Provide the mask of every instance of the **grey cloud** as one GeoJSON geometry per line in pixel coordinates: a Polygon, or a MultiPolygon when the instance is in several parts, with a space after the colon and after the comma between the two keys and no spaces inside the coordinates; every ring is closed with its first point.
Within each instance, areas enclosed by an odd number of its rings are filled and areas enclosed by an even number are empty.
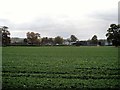
{"type": "Polygon", "coordinates": [[[0,17],[0,26],[8,26],[10,28],[14,28],[14,24],[8,20],[6,19],[1,19],[0,17]]]}
{"type": "Polygon", "coordinates": [[[106,11],[100,12],[97,11],[90,14],[88,15],[92,18],[95,18],[96,19],[105,21],[113,23],[118,23],[118,13],[116,9],[111,10],[113,11],[108,11],[104,12],[106,11]]]}
{"type": "MultiPolygon", "coordinates": [[[[39,18],[35,20],[34,21],[22,24],[17,25],[16,28],[16,29],[20,29],[25,30],[25,29],[36,30],[50,30],[48,29],[53,30],[57,28],[65,28],[67,24],[69,27],[69,24],[64,22],[60,22],[56,19],[52,18],[39,18]]],[[[71,25],[70,24],[70,26],[71,26],[71,25]]]]}
{"type": "Polygon", "coordinates": [[[7,25],[10,29],[10,30],[13,34],[13,36],[24,37],[26,37],[26,32],[30,31],[37,32],[41,34],[41,37],[47,36],[49,37],[62,36],[64,38],[69,38],[71,34],[73,34],[77,36],[80,40],[83,39],[87,39],[91,38],[94,34],[98,35],[100,38],[105,36],[104,34],[106,33],[106,29],[108,28],[107,24],[105,21],[114,21],[114,19],[112,20],[110,17],[114,16],[112,15],[111,14],[108,19],[107,15],[108,17],[108,14],[100,13],[96,13],[98,14],[92,14],[92,16],[91,16],[89,20],[89,18],[84,20],[84,21],[79,19],[78,17],[78,20],[73,20],[70,18],[55,18],[47,17],[37,18],[34,20],[30,22],[19,24],[15,24],[7,20],[2,20],[1,19],[0,24],[3,23],[7,25]],[[103,21],[99,22],[99,19],[102,19],[103,21]],[[94,22],[94,17],[96,19],[94,22]],[[92,17],[93,19],[91,19],[92,17]],[[19,29],[19,33],[18,31],[19,29]]]}
{"type": "Polygon", "coordinates": [[[57,19],[51,18],[47,17],[49,18],[39,18],[31,22],[26,23],[17,25],[15,27],[16,30],[28,30],[41,33],[42,36],[42,32],[43,33],[47,35],[52,36],[60,35],[64,37],[69,36],[67,35],[72,34],[75,29],[75,27],[73,23],[70,23],[73,21],[69,22],[65,21],[66,20],[60,21],[57,19]]]}
{"type": "MultiPolygon", "coordinates": [[[[9,21],[10,20],[0,19],[0,25],[5,25],[9,27],[10,31],[10,32],[14,33],[14,34],[16,37],[15,33],[18,34],[18,37],[19,36],[23,36],[22,35],[19,35],[19,32],[21,34],[20,32],[26,32],[30,31],[37,32],[41,34],[41,36],[48,36],[50,37],[61,36],[65,38],[70,36],[71,34],[75,33],[76,28],[75,23],[75,22],[68,20],[70,21],[64,20],[63,20],[55,18],[45,17],[41,17],[43,18],[37,18],[33,21],[25,23],[20,24],[16,24],[9,21]]],[[[24,34],[23,37],[24,36],[25,36],[24,34]]]]}

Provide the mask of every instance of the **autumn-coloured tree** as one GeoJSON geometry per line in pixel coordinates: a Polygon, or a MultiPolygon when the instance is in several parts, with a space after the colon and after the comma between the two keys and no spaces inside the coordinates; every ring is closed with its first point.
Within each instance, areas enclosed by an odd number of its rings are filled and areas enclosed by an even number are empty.
{"type": "Polygon", "coordinates": [[[28,43],[33,45],[34,44],[40,44],[40,34],[39,33],[29,32],[27,34],[27,41],[28,43]]]}

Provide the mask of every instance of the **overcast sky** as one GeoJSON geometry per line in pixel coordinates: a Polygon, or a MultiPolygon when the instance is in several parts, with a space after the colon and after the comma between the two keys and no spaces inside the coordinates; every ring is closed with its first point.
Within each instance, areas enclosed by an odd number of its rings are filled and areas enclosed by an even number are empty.
{"type": "Polygon", "coordinates": [[[118,22],[118,1],[120,0],[0,0],[0,26],[2,26],[4,25],[9,27],[9,30],[11,34],[11,37],[26,37],[26,33],[31,31],[42,34],[41,35],[41,37],[46,37],[44,36],[50,37],[61,36],[64,38],[69,38],[72,34],[76,36],[80,40],[85,40],[92,39],[90,38],[94,35],[97,35],[99,39],[102,38],[102,39],[106,38],[105,35],[110,24],[113,23],[117,24],[118,22]]]}

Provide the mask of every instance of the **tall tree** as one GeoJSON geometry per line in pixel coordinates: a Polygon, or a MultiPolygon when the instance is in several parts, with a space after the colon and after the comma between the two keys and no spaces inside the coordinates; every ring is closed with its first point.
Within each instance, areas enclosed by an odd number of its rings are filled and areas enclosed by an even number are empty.
{"type": "Polygon", "coordinates": [[[91,40],[92,44],[98,45],[97,44],[98,42],[97,35],[94,35],[91,40]]]}
{"type": "Polygon", "coordinates": [[[56,45],[57,44],[63,44],[63,38],[59,36],[55,37],[54,41],[56,45]]]}
{"type": "Polygon", "coordinates": [[[8,27],[4,26],[2,27],[1,28],[2,33],[1,31],[2,35],[2,45],[5,46],[9,45],[11,40],[10,39],[10,32],[8,31],[8,27]]]}
{"type": "Polygon", "coordinates": [[[72,35],[70,36],[71,42],[76,42],[78,40],[76,36],[74,35],[72,35]]]}
{"type": "Polygon", "coordinates": [[[113,42],[111,43],[115,46],[120,46],[120,24],[116,25],[117,24],[112,24],[111,23],[110,28],[108,28],[106,36],[108,41],[109,42],[113,42]]]}
{"type": "Polygon", "coordinates": [[[28,43],[33,45],[34,44],[39,44],[40,42],[40,34],[39,33],[29,32],[27,34],[27,39],[28,43]]]}

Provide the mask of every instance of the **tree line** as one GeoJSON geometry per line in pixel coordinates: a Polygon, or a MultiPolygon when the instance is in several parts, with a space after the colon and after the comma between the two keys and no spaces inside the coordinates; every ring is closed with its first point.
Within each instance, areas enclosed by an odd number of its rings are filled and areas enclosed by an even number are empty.
{"type": "MultiPolygon", "coordinates": [[[[26,38],[24,38],[24,44],[27,45],[62,45],[64,41],[64,40],[61,36],[57,36],[54,38],[43,37],[42,39],[39,33],[31,32],[27,32],[26,34],[26,38]]],[[[112,42],[112,45],[116,46],[120,46],[120,24],[116,25],[117,24],[111,24],[109,28],[108,29],[106,34],[107,40],[109,43],[112,42]]],[[[10,32],[7,30],[10,29],[6,26],[2,26],[0,29],[0,34],[2,39],[0,41],[1,41],[3,46],[6,46],[11,44],[10,32]]],[[[79,42],[79,40],[75,35],[71,35],[70,38],[69,38],[65,40],[69,43],[72,43],[77,45],[81,44],[79,42]]],[[[92,44],[95,45],[99,45],[102,43],[97,39],[97,35],[93,35],[92,39],[91,40],[87,40],[92,44]]]]}

